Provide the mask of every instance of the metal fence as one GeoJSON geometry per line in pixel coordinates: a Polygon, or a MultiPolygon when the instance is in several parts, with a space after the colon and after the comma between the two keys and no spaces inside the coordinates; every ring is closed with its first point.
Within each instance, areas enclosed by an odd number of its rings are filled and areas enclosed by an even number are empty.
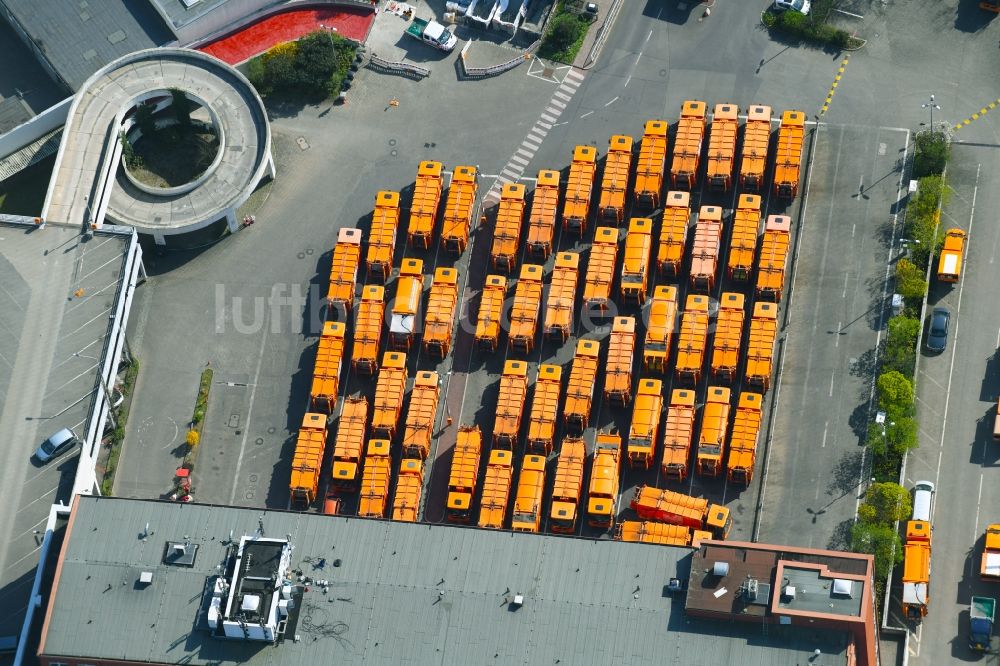
{"type": "Polygon", "coordinates": [[[368,67],[379,71],[417,78],[423,78],[430,75],[430,70],[426,68],[411,63],[391,61],[381,58],[375,54],[372,54],[368,63],[368,67]]]}
{"type": "Polygon", "coordinates": [[[498,75],[514,68],[533,57],[531,54],[523,54],[503,63],[489,67],[481,68],[469,67],[466,62],[464,49],[460,58],[464,77],[472,79],[485,78],[498,75]]]}

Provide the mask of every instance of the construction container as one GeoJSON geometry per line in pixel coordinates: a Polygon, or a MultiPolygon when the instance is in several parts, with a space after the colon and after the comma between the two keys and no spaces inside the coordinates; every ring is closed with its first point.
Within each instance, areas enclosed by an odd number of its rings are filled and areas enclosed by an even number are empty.
{"type": "Polygon", "coordinates": [[[351,311],[354,297],[361,252],[361,230],[354,228],[341,228],[338,233],[338,241],[333,251],[327,300],[329,308],[338,314],[337,319],[342,312],[344,320],[351,311]]]}
{"type": "Polygon", "coordinates": [[[564,409],[565,426],[569,435],[581,436],[589,424],[594,388],[599,360],[599,342],[594,340],[579,340],[577,346],[569,379],[566,403],[564,409]]]}
{"type": "Polygon", "coordinates": [[[667,194],[663,214],[657,254],[657,265],[660,273],[664,278],[676,280],[681,274],[687,240],[688,223],[690,215],[690,193],[682,191],[671,191],[667,194]]]}
{"type": "Polygon", "coordinates": [[[515,290],[513,303],[510,313],[510,330],[508,336],[509,347],[512,352],[519,352],[525,355],[530,354],[533,350],[537,329],[543,290],[543,267],[539,265],[525,264],[522,268],[515,290]]]}
{"type": "Polygon", "coordinates": [[[442,250],[453,256],[458,256],[463,253],[468,244],[478,185],[478,173],[475,166],[458,166],[455,170],[449,189],[445,207],[444,218],[441,241],[442,250]]]}
{"type": "Polygon", "coordinates": [[[648,218],[631,218],[625,241],[623,264],[621,279],[621,292],[624,303],[642,305],[646,298],[651,250],[652,244],[652,220],[648,218]]]}
{"type": "Polygon", "coordinates": [[[560,172],[553,170],[540,170],[538,174],[529,217],[529,226],[527,242],[528,255],[537,260],[546,260],[552,251],[556,220],[558,210],[560,182],[560,172]]]}
{"type": "Polygon", "coordinates": [[[504,302],[506,298],[507,280],[503,275],[488,275],[481,295],[476,325],[475,340],[477,347],[482,351],[493,353],[497,350],[501,329],[501,319],[504,302]]]}
{"type": "Polygon", "coordinates": [[[593,187],[596,168],[596,149],[591,146],[582,145],[574,147],[573,158],[567,183],[562,222],[564,230],[583,236],[587,229],[589,210],[593,187]]]}
{"type": "Polygon", "coordinates": [[[748,110],[744,133],[740,171],[740,186],[742,190],[757,193],[762,192],[769,152],[772,112],[771,107],[764,105],[751,105],[748,110]]]}
{"type": "Polygon", "coordinates": [[[706,171],[708,188],[713,192],[724,192],[730,190],[735,164],[737,135],[739,126],[738,116],[739,112],[738,106],[734,104],[724,103],[715,105],[710,132],[706,171]]]}
{"type": "Polygon", "coordinates": [[[748,281],[751,276],[754,262],[760,224],[760,211],[761,199],[759,195],[745,194],[740,194],[733,218],[733,227],[727,266],[730,279],[741,282],[748,281]]]}
{"type": "Polygon", "coordinates": [[[499,391],[496,407],[496,414],[493,432],[493,447],[513,451],[518,440],[527,392],[528,383],[527,372],[527,362],[516,360],[507,360],[500,379],[499,391]]]}
{"type": "Polygon", "coordinates": [[[686,308],[681,317],[681,325],[677,348],[677,359],[675,365],[675,374],[678,382],[686,386],[696,386],[700,380],[706,348],[709,323],[709,300],[707,296],[699,295],[688,295],[686,304],[686,308]]]}
{"type": "Polygon", "coordinates": [[[691,258],[690,279],[691,290],[697,293],[709,294],[713,291],[718,271],[718,264],[721,251],[721,246],[723,226],[722,217],[722,208],[717,206],[702,206],[699,212],[698,220],[695,229],[694,241],[691,258]]]}
{"type": "Polygon", "coordinates": [[[468,523],[471,519],[471,507],[473,497],[476,493],[482,444],[482,433],[477,426],[461,426],[458,431],[457,438],[452,457],[449,479],[446,509],[446,518],[449,522],[468,523]]]}
{"type": "Polygon", "coordinates": [[[693,497],[672,491],[643,486],[639,486],[635,491],[630,507],[643,519],[683,526],[693,529],[710,532],[713,539],[722,540],[727,538],[732,525],[732,519],[729,509],[724,506],[712,504],[706,499],[693,497]]]}
{"type": "Polygon", "coordinates": [[[419,516],[424,476],[424,460],[408,458],[401,460],[393,501],[392,520],[406,522],[417,522],[419,516]]]}
{"type": "Polygon", "coordinates": [[[664,449],[661,466],[664,477],[669,481],[683,482],[687,476],[693,438],[695,416],[696,412],[694,390],[675,389],[671,394],[664,432],[664,449]]]}
{"type": "Polygon", "coordinates": [[[367,282],[375,282],[384,284],[390,277],[394,260],[396,239],[400,214],[400,196],[398,192],[390,191],[379,191],[376,196],[375,204],[370,232],[366,259],[367,275],[367,282]]]}
{"type": "Polygon", "coordinates": [[[776,196],[783,199],[792,199],[797,196],[801,170],[803,144],[805,135],[805,113],[801,111],[793,111],[789,110],[782,114],[781,123],[778,133],[778,137],[775,162],[774,191],[776,196]]]}
{"type": "Polygon", "coordinates": [[[411,393],[403,437],[402,450],[402,458],[417,458],[424,461],[429,454],[433,436],[440,391],[438,372],[422,371],[417,373],[411,393]]]}
{"type": "Polygon", "coordinates": [[[338,322],[325,322],[317,347],[317,352],[310,393],[312,409],[329,415],[334,412],[338,396],[345,342],[345,324],[338,322]]]}
{"type": "Polygon", "coordinates": [[[677,310],[677,287],[661,285],[654,288],[653,297],[650,302],[646,333],[643,350],[643,367],[646,372],[665,374],[667,370],[677,310]]]}
{"type": "Polygon", "coordinates": [[[512,451],[496,450],[491,451],[484,479],[478,523],[479,528],[501,529],[503,527],[512,479],[512,451]]]}
{"type": "Polygon", "coordinates": [[[632,419],[627,446],[627,454],[630,467],[647,469],[652,466],[655,458],[658,433],[663,409],[663,381],[645,378],[640,380],[632,415],[632,419]]]}
{"type": "Polygon", "coordinates": [[[615,317],[612,324],[607,363],[605,367],[605,373],[604,396],[610,403],[624,407],[630,402],[632,393],[632,369],[635,347],[635,333],[636,321],[634,317],[615,317]]]}
{"type": "Polygon", "coordinates": [[[728,383],[735,382],[739,363],[743,327],[745,314],[744,310],[745,298],[743,294],[731,292],[725,292],[721,295],[714,336],[711,363],[711,368],[713,379],[728,383]]]}
{"type": "Polygon", "coordinates": [[[511,529],[516,532],[528,532],[537,533],[540,527],[545,476],[546,460],[543,456],[530,454],[524,456],[518,483],[511,523],[511,529]]]}
{"type": "Polygon", "coordinates": [[[424,280],[423,271],[423,261],[418,259],[404,259],[397,280],[396,297],[393,303],[390,324],[389,346],[392,350],[405,352],[409,350],[416,333],[421,310],[422,294],[424,280]]]}
{"type": "Polygon", "coordinates": [[[354,369],[359,375],[373,376],[378,370],[378,357],[384,319],[385,302],[384,293],[384,287],[376,285],[365,285],[363,289],[355,323],[355,332],[351,357],[354,369]]]}
{"type": "Polygon", "coordinates": [[[621,437],[614,431],[612,432],[601,432],[597,434],[588,491],[587,520],[589,526],[608,529],[613,526],[616,515],[616,507],[619,491],[621,448],[621,437]]]}
{"type": "Polygon", "coordinates": [[[495,271],[508,275],[514,270],[517,260],[526,200],[526,187],[522,184],[508,183],[502,186],[491,250],[491,265],[495,271]]]}
{"type": "Polygon", "coordinates": [[[616,530],[615,539],[619,541],[695,548],[699,548],[702,540],[708,540],[713,539],[711,533],[701,530],[695,530],[686,526],[661,523],[653,521],[623,521],[616,530]]]}
{"type": "Polygon", "coordinates": [[[363,468],[361,489],[359,495],[358,517],[385,518],[391,477],[390,441],[382,439],[371,439],[368,444],[363,468]]]}
{"type": "Polygon", "coordinates": [[[723,460],[725,456],[729,423],[731,390],[724,387],[708,386],[706,401],[703,410],[697,454],[697,471],[700,475],[716,477],[723,473],[723,460]]]}
{"type": "Polygon", "coordinates": [[[430,356],[444,360],[451,348],[458,295],[458,274],[455,268],[438,267],[436,271],[429,293],[423,340],[424,351],[430,356]]]}
{"type": "Polygon", "coordinates": [[[750,325],[745,381],[748,386],[761,393],[765,393],[769,389],[772,375],[774,347],[777,330],[777,305],[773,303],[757,302],[754,307],[753,315],[750,325]]]}
{"type": "Polygon", "coordinates": [[[740,394],[733,425],[728,462],[728,477],[729,481],[747,486],[752,482],[758,441],[762,417],[762,403],[763,397],[760,393],[745,392],[740,394]]]}
{"type": "Polygon", "coordinates": [[[337,491],[352,492],[357,490],[360,482],[360,469],[368,418],[369,404],[365,397],[346,399],[339,420],[333,455],[332,476],[332,485],[337,491]]]}
{"type": "Polygon", "coordinates": [[[633,141],[632,137],[623,135],[615,135],[610,138],[608,153],[606,158],[602,181],[599,205],[599,213],[603,224],[620,225],[623,220],[625,201],[631,166],[633,141]]]}
{"type": "Polygon", "coordinates": [[[382,365],[378,377],[373,404],[374,408],[371,426],[371,438],[391,440],[395,437],[403,404],[407,377],[406,366],[406,355],[396,352],[386,352],[383,357],[382,365]]]}
{"type": "Polygon", "coordinates": [[[289,490],[293,508],[303,510],[309,507],[317,498],[320,469],[323,460],[327,434],[327,414],[306,413],[298,434],[293,458],[289,490]]]}
{"type": "Polygon", "coordinates": [[[761,252],[759,258],[755,292],[758,298],[772,301],[776,303],[780,301],[782,294],[790,243],[791,218],[787,216],[772,215],[767,218],[761,245],[761,252]]]}
{"type": "Polygon", "coordinates": [[[546,456],[552,452],[558,417],[561,388],[561,379],[562,369],[560,365],[546,364],[540,364],[538,371],[538,375],[534,388],[526,449],[530,453],[534,453],[546,456]]]}
{"type": "Polygon", "coordinates": [[[663,187],[668,145],[668,122],[661,120],[650,120],[645,123],[644,131],[636,166],[636,179],[634,189],[636,206],[641,210],[650,211],[658,208],[663,187]]]}
{"type": "Polygon", "coordinates": [[[574,533],[582,499],[582,486],[586,448],[584,442],[578,439],[568,439],[563,442],[558,459],[553,487],[550,515],[550,527],[553,532],[562,533],[574,533]]]}
{"type": "Polygon", "coordinates": [[[618,247],[618,229],[610,227],[598,227],[595,234],[595,238],[591,247],[584,287],[584,307],[605,311],[609,306],[612,283],[614,278],[618,247]]]}
{"type": "Polygon", "coordinates": [[[426,250],[431,247],[442,190],[442,176],[443,166],[440,162],[432,161],[423,161],[419,163],[410,213],[408,231],[408,242],[410,246],[419,249],[426,250]]]}
{"type": "Polygon", "coordinates": [[[560,252],[556,256],[546,303],[543,331],[545,336],[563,345],[572,332],[574,319],[575,305],[579,268],[579,254],[574,252],[560,252]]]}
{"type": "Polygon", "coordinates": [[[671,187],[690,191],[696,187],[703,138],[706,126],[706,103],[699,101],[687,101],[683,102],[674,145],[674,152],[670,170],[671,182],[671,187]]]}

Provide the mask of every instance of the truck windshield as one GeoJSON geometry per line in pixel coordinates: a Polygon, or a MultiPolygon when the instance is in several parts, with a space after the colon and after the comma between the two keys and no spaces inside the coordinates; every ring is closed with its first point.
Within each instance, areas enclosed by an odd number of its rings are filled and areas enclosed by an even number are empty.
{"type": "Polygon", "coordinates": [[[791,5],[793,9],[797,11],[801,11],[804,5],[804,0],[792,0],[791,5]]]}
{"type": "MultiPolygon", "coordinates": [[[[453,35],[447,30],[443,30],[442,33],[438,39],[438,42],[443,45],[445,45],[449,42],[453,35]]],[[[802,1],[798,0],[800,2],[802,1]]]]}

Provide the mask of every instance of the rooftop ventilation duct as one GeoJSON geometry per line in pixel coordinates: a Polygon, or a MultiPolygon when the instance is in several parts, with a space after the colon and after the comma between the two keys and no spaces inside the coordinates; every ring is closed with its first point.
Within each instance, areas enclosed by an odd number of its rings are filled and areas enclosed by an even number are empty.
{"type": "Polygon", "coordinates": [[[729,571],[729,562],[718,561],[713,564],[712,572],[714,576],[721,577],[728,575],[729,571]]]}

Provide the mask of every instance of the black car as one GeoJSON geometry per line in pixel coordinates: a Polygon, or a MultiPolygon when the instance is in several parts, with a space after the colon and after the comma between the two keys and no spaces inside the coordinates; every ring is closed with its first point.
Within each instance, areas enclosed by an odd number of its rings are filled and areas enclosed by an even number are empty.
{"type": "Polygon", "coordinates": [[[946,349],[948,333],[950,321],[950,311],[945,308],[935,308],[932,313],[930,320],[926,342],[926,347],[929,351],[936,352],[942,352],[946,349]]]}

